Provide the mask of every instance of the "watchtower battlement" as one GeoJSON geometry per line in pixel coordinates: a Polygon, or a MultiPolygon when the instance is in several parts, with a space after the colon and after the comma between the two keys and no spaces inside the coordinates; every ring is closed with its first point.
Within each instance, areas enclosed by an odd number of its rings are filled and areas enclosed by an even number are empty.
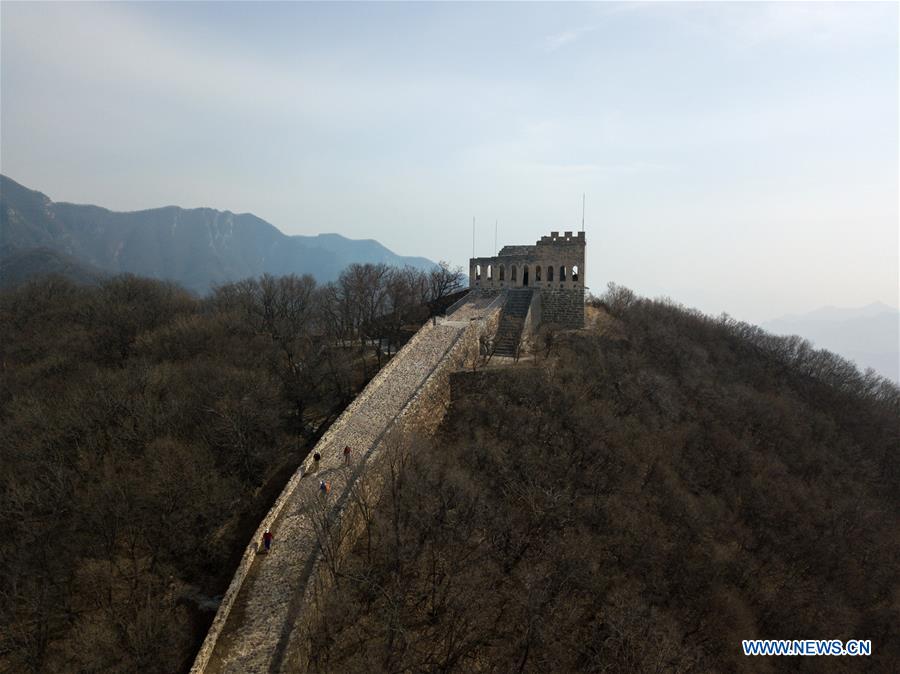
{"type": "Polygon", "coordinates": [[[581,328],[584,324],[585,233],[566,231],[561,234],[553,230],[549,235],[543,236],[533,245],[516,245],[504,246],[495,257],[475,257],[470,259],[469,284],[472,290],[497,291],[522,288],[533,288],[540,293],[540,322],[554,323],[571,328],[581,328]]]}

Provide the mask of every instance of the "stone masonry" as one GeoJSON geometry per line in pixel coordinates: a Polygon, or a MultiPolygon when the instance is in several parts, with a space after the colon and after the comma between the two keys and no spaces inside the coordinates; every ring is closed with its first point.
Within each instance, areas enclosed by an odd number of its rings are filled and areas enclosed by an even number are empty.
{"type": "Polygon", "coordinates": [[[383,453],[385,440],[394,430],[431,430],[440,422],[449,400],[449,374],[477,355],[480,336],[496,328],[503,297],[490,298],[472,292],[469,299],[438,324],[427,323],[369,384],[314,447],[321,455],[318,470],[313,466],[312,451],[285,488],[249,544],[193,666],[191,672],[266,672],[295,671],[304,665],[303,627],[308,621],[311,606],[328,585],[324,565],[352,546],[355,527],[348,507],[367,470],[375,466],[383,453]],[[266,527],[270,527],[275,537],[270,554],[258,555],[257,546],[266,527]],[[327,497],[319,493],[319,479],[330,481],[331,490],[327,497]],[[336,531],[342,531],[339,549],[328,549],[336,531]],[[345,446],[351,447],[351,463],[346,464],[342,451],[345,446]],[[323,527],[330,533],[323,539],[323,527]]]}
{"type": "Polygon", "coordinates": [[[536,316],[532,328],[536,329],[539,323],[552,323],[568,328],[584,328],[585,232],[567,232],[561,233],[553,231],[549,236],[544,236],[532,246],[520,245],[503,247],[495,257],[471,257],[469,272],[470,288],[488,293],[502,291],[514,288],[530,287],[539,290],[540,314],[536,316]]]}

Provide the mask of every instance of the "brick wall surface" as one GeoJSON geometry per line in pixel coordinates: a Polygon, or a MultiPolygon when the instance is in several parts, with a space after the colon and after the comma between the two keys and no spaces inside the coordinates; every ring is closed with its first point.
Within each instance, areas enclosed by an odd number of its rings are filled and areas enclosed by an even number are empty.
{"type": "Polygon", "coordinates": [[[584,327],[584,290],[543,288],[540,292],[541,296],[541,319],[543,323],[553,323],[568,328],[579,329],[584,327]]]}

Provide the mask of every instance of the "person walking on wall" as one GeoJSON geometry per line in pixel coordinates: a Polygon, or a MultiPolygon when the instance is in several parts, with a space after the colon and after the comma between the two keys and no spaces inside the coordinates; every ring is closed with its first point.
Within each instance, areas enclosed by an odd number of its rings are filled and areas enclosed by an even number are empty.
{"type": "Polygon", "coordinates": [[[268,554],[270,550],[272,541],[273,539],[273,535],[267,526],[263,535],[263,542],[265,553],[268,554]]]}
{"type": "Polygon", "coordinates": [[[313,470],[314,472],[318,471],[320,459],[321,459],[321,456],[319,452],[315,452],[313,456],[314,463],[313,466],[313,470]]]}
{"type": "Polygon", "coordinates": [[[345,461],[345,465],[349,465],[350,463],[350,458],[351,450],[349,446],[345,446],[343,450],[344,457],[345,461]]]}

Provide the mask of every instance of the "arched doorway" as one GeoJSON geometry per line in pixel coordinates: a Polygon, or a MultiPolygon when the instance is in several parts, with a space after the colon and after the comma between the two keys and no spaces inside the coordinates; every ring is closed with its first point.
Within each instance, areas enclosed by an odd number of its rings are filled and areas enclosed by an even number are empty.
{"type": "Polygon", "coordinates": [[[523,286],[527,287],[529,284],[529,268],[527,265],[523,267],[523,286]]]}

